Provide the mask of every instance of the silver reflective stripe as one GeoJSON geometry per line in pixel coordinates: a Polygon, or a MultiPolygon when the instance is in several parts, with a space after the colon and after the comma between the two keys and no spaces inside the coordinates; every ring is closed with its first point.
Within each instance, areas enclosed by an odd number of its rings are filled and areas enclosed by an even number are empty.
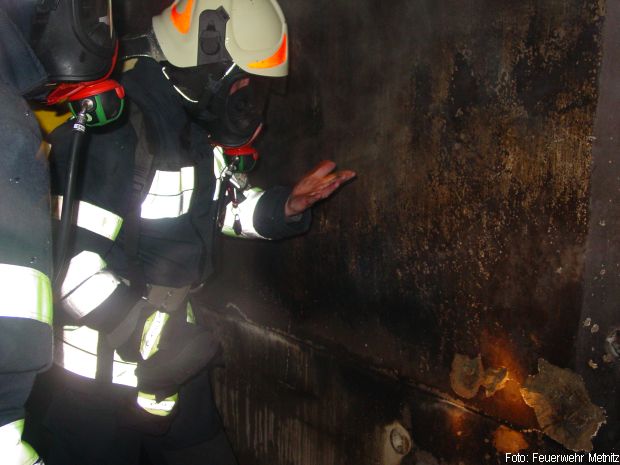
{"type": "Polygon", "coordinates": [[[93,379],[95,379],[97,364],[97,355],[98,332],[88,327],[66,326],[63,329],[63,336],[62,359],[56,361],[66,369],[78,375],[93,379]]]}
{"type": "MultiPolygon", "coordinates": [[[[63,338],[62,357],[56,357],[56,362],[67,370],[84,377],[95,379],[97,367],[97,347],[99,335],[97,331],[87,327],[65,326],[63,329],[63,338]]],[[[136,365],[138,364],[124,361],[115,351],[114,355],[112,381],[116,384],[120,384],[132,387],[137,387],[137,379],[135,373],[136,365]]]]}
{"type": "MultiPolygon", "coordinates": [[[[77,205],[77,226],[95,233],[113,241],[116,239],[123,223],[123,219],[119,216],[100,207],[80,200],[77,205]]],[[[53,204],[53,218],[60,219],[61,215],[63,198],[62,196],[55,196],[53,204]]]]}
{"type": "Polygon", "coordinates": [[[5,264],[0,264],[0,282],[2,282],[3,291],[1,296],[2,302],[0,306],[0,317],[13,317],[33,319],[51,325],[53,317],[51,284],[49,278],[38,270],[31,268],[5,264]]]}
{"type": "Polygon", "coordinates": [[[216,146],[213,148],[214,162],[214,175],[216,179],[216,184],[213,197],[213,201],[219,200],[218,199],[221,188],[221,184],[223,175],[226,170],[226,164],[224,159],[223,150],[220,146],[216,146]]]}
{"type": "Polygon", "coordinates": [[[33,465],[37,463],[41,463],[38,455],[30,445],[21,439],[24,427],[24,420],[21,419],[0,427],[0,455],[2,465],[33,465]]]}
{"type": "Polygon", "coordinates": [[[112,273],[108,271],[101,271],[90,277],[75,290],[62,300],[66,311],[76,318],[83,318],[99,306],[112,295],[119,285],[121,281],[112,273]]]}
{"type": "Polygon", "coordinates": [[[138,383],[135,371],[138,363],[128,362],[122,359],[119,354],[115,350],[113,364],[113,374],[112,379],[113,383],[125,385],[131,387],[137,387],[138,383]]]}
{"type": "Polygon", "coordinates": [[[232,203],[229,203],[226,208],[226,214],[222,230],[224,234],[232,237],[255,238],[266,239],[255,230],[253,222],[253,217],[256,206],[260,198],[265,192],[258,188],[253,188],[242,192],[246,199],[238,205],[237,209],[234,209],[232,203]],[[233,229],[234,219],[238,214],[242,229],[241,233],[238,237],[233,229]]]}
{"type": "Polygon", "coordinates": [[[157,170],[147,196],[143,202],[141,208],[141,217],[147,219],[176,218],[188,212],[190,205],[194,187],[194,167],[185,167],[178,171],[163,171],[157,170]]]}
{"type": "Polygon", "coordinates": [[[82,318],[103,303],[116,289],[121,281],[111,272],[104,270],[106,263],[98,254],[88,251],[83,251],[72,259],[69,265],[66,277],[61,288],[64,308],[75,318],[82,318]]]}
{"type": "Polygon", "coordinates": [[[63,297],[78,287],[94,274],[105,269],[106,263],[97,253],[89,251],[82,251],[71,259],[67,270],[66,275],[61,287],[61,297],[63,297]]]}
{"type": "Polygon", "coordinates": [[[214,174],[216,178],[220,178],[226,168],[226,164],[224,156],[222,147],[218,146],[213,147],[214,163],[214,174]]]}
{"type": "Polygon", "coordinates": [[[137,402],[139,406],[151,414],[159,416],[166,416],[170,414],[174,407],[178,399],[178,394],[175,394],[159,402],[156,399],[154,395],[141,392],[138,392],[137,402]]]}

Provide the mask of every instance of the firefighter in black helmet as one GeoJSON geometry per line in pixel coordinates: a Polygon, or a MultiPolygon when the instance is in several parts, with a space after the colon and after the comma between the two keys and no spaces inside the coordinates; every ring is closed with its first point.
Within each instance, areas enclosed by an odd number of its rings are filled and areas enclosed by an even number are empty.
{"type": "Polygon", "coordinates": [[[0,454],[2,463],[9,465],[28,465],[42,462],[33,448],[21,440],[24,424],[24,407],[37,373],[49,367],[52,359],[52,252],[48,170],[45,146],[42,141],[38,125],[24,98],[42,100],[61,83],[67,88],[103,78],[111,69],[115,50],[115,36],[112,28],[110,4],[107,0],[61,1],[1,0],[0,5],[0,197],[0,278],[2,290],[0,306],[0,454]]]}

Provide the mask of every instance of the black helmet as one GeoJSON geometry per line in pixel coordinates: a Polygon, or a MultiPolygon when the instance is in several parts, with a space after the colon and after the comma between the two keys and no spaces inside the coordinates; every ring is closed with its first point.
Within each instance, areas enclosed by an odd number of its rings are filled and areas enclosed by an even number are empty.
{"type": "Polygon", "coordinates": [[[52,83],[93,81],[108,75],[114,64],[116,48],[116,38],[112,18],[112,0],[37,0],[35,10],[34,21],[30,35],[30,42],[34,51],[46,70],[52,83]]]}
{"type": "Polygon", "coordinates": [[[0,30],[0,77],[19,91],[22,95],[31,100],[44,101],[50,105],[68,102],[72,111],[80,107],[82,100],[88,99],[92,105],[86,125],[101,125],[112,121],[120,116],[123,106],[124,91],[117,82],[109,79],[115,64],[118,47],[112,20],[112,0],[0,0],[0,20],[4,26],[0,30]]]}

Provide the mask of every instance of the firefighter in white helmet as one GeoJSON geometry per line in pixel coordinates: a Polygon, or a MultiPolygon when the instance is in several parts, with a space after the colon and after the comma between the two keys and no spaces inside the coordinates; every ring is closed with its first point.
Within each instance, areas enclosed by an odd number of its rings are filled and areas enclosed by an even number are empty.
{"type": "MultiPolygon", "coordinates": [[[[60,294],[62,335],[57,344],[57,362],[64,369],[54,376],[61,383],[46,419],[55,436],[49,463],[136,463],[142,446],[156,463],[194,463],[224,465],[236,463],[214,407],[210,390],[208,366],[220,347],[216,333],[202,324],[189,299],[193,289],[200,288],[212,271],[215,233],[247,238],[280,239],[307,232],[310,224],[310,207],[356,175],[350,171],[336,171],[333,161],[322,162],[292,188],[279,186],[264,190],[250,186],[247,175],[259,156],[251,144],[261,131],[270,78],[288,75],[288,33],[284,17],[276,0],[179,0],[153,18],[151,31],[124,41],[124,56],[134,60],[120,79],[128,99],[126,117],[92,135],[84,163],[73,249],[67,275],[60,294]]],[[[61,198],[69,148],[68,128],[63,125],[52,134],[52,193],[61,198]]]]}

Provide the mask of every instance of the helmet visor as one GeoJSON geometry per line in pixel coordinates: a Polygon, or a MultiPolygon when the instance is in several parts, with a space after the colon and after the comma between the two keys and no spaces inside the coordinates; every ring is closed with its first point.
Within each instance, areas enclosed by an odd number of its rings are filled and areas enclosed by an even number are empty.
{"type": "Polygon", "coordinates": [[[98,49],[106,50],[113,46],[114,40],[114,31],[112,15],[112,0],[105,0],[75,1],[73,2],[74,12],[74,16],[75,32],[83,43],[94,51],[98,49]]]}

